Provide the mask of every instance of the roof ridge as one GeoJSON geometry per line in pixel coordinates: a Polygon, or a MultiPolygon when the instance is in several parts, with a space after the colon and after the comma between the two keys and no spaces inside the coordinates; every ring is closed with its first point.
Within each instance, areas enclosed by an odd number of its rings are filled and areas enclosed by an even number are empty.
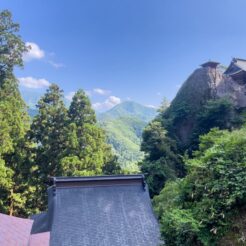
{"type": "Polygon", "coordinates": [[[105,185],[112,186],[110,185],[129,184],[142,184],[144,190],[146,185],[145,181],[144,176],[143,174],[134,174],[130,175],[112,175],[92,176],[72,177],[52,177],[53,185],[56,188],[64,187],[81,186],[92,186],[97,187],[101,185],[105,185]]]}
{"type": "Polygon", "coordinates": [[[233,60],[235,59],[236,60],[245,61],[246,63],[246,59],[245,59],[234,57],[233,60]]]}
{"type": "Polygon", "coordinates": [[[79,182],[88,181],[105,180],[123,180],[140,179],[144,179],[144,175],[142,174],[133,174],[131,175],[107,175],[89,176],[68,176],[52,177],[51,180],[53,180],[54,183],[63,182],[72,182],[76,181],[79,182]]]}

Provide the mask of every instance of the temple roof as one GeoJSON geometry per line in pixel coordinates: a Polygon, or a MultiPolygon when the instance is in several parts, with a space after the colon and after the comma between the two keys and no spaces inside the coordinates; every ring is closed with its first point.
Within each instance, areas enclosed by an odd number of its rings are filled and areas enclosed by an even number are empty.
{"type": "Polygon", "coordinates": [[[134,246],[155,246],[159,245],[159,227],[156,219],[153,213],[147,186],[145,184],[143,175],[118,175],[114,176],[71,177],[54,177],[52,186],[49,190],[49,208],[47,213],[33,217],[34,220],[33,233],[39,233],[51,229],[50,246],[70,245],[77,246],[81,245],[88,246],[95,245],[106,246],[110,245],[119,246],[123,245],[134,246]]]}
{"type": "Polygon", "coordinates": [[[232,75],[237,74],[243,71],[246,72],[246,60],[238,58],[233,58],[232,61],[229,66],[224,73],[224,74],[228,75],[232,75]]]}

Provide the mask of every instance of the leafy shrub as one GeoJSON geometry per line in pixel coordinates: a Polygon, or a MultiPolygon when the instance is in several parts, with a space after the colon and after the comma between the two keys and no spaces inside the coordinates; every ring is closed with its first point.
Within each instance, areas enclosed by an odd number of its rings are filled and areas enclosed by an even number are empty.
{"type": "Polygon", "coordinates": [[[159,194],[164,185],[167,180],[175,178],[181,176],[184,172],[180,157],[176,153],[176,147],[175,142],[166,136],[166,130],[162,127],[160,122],[156,120],[151,122],[145,129],[143,133],[143,141],[141,145],[141,150],[145,152],[145,158],[140,164],[142,173],[146,174],[146,179],[149,186],[150,194],[151,196],[159,194]]]}
{"type": "Polygon", "coordinates": [[[231,218],[241,206],[245,205],[246,199],[246,127],[230,132],[226,130],[223,131],[216,129],[211,130],[208,134],[201,137],[200,140],[199,150],[195,152],[193,158],[185,160],[188,171],[188,175],[184,179],[166,184],[168,185],[161,191],[160,195],[154,198],[155,209],[160,219],[161,225],[161,230],[167,245],[216,245],[216,243],[224,234],[226,230],[230,225],[231,218]]]}

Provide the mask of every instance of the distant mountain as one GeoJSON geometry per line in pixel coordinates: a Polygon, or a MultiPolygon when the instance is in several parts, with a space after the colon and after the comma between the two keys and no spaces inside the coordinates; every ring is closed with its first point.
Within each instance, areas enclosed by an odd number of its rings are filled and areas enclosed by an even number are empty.
{"type": "Polygon", "coordinates": [[[141,104],[131,101],[127,101],[117,105],[111,109],[105,112],[98,115],[98,119],[99,121],[104,119],[107,118],[115,119],[121,117],[135,117],[140,120],[146,122],[148,122],[154,118],[156,114],[156,110],[153,108],[141,105],[141,104]]]}
{"type": "Polygon", "coordinates": [[[120,164],[121,164],[122,168],[127,169],[132,171],[137,169],[136,163],[143,158],[143,154],[140,150],[140,147],[142,132],[147,123],[151,121],[156,115],[156,110],[152,108],[144,106],[135,102],[129,101],[117,105],[115,107],[104,113],[99,114],[97,118],[101,127],[105,130],[109,144],[111,144],[116,154],[118,155],[120,164]]]}

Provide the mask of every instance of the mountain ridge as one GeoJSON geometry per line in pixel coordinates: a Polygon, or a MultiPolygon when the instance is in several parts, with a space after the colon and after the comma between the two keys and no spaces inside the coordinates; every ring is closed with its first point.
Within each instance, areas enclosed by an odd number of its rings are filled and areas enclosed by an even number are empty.
{"type": "Polygon", "coordinates": [[[154,108],[148,107],[136,102],[132,101],[125,101],[117,105],[105,112],[101,113],[98,114],[98,119],[99,121],[106,117],[115,118],[129,116],[127,117],[131,116],[136,117],[146,122],[148,122],[155,117],[156,113],[156,111],[154,108]]]}
{"type": "Polygon", "coordinates": [[[126,101],[103,113],[100,113],[97,118],[100,126],[105,130],[107,138],[109,144],[111,144],[114,151],[118,157],[122,168],[133,171],[137,171],[138,167],[136,163],[143,159],[144,154],[140,151],[140,147],[142,135],[143,130],[148,123],[155,117],[157,113],[155,109],[148,107],[132,101],[126,101]]]}

